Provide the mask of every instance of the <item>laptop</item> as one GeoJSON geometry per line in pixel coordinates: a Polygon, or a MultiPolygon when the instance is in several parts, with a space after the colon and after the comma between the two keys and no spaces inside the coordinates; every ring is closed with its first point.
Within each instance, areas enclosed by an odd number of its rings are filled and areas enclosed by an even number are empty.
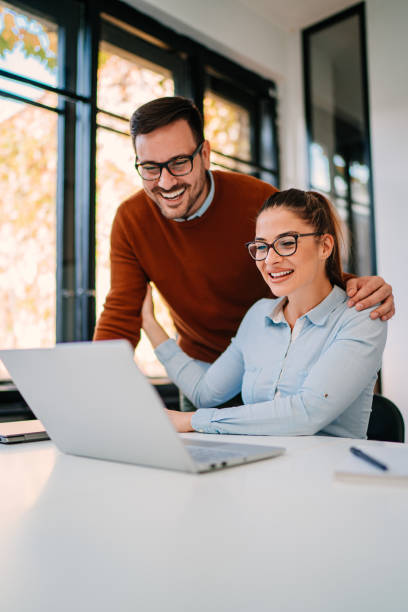
{"type": "Polygon", "coordinates": [[[239,464],[275,457],[283,453],[285,449],[281,447],[217,441],[215,436],[209,436],[211,440],[189,439],[178,434],[169,420],[163,403],[158,393],[140,371],[134,361],[132,347],[125,339],[107,341],[67,343],[59,344],[52,348],[32,349],[0,350],[0,356],[20,392],[37,418],[41,420],[49,436],[61,451],[75,455],[195,473],[205,472],[239,464]]]}

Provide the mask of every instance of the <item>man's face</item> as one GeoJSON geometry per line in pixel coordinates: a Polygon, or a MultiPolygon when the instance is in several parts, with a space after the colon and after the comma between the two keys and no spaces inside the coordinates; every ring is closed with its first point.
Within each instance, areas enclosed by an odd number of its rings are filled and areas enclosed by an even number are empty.
{"type": "MultiPolygon", "coordinates": [[[[163,167],[160,178],[150,181],[143,180],[143,187],[146,193],[155,203],[166,218],[171,219],[189,217],[201,207],[209,191],[209,184],[206,172],[210,165],[210,147],[208,141],[204,141],[201,152],[194,157],[192,173],[182,176],[173,176],[163,167]]],[[[166,162],[177,156],[190,155],[197,149],[197,143],[186,120],[178,120],[166,126],[157,129],[147,134],[141,134],[136,137],[136,152],[139,163],[152,162],[166,162]]]]}

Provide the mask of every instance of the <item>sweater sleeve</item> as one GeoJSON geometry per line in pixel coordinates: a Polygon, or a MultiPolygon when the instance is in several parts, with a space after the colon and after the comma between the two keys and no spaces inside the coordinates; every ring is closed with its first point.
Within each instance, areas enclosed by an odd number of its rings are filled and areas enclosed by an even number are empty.
{"type": "Polygon", "coordinates": [[[102,340],[122,338],[128,339],[135,348],[140,339],[141,319],[140,313],[146,291],[146,286],[149,280],[140,265],[136,255],[130,243],[126,222],[120,207],[113,222],[111,237],[111,252],[110,256],[111,270],[111,287],[106,299],[103,311],[97,323],[93,340],[102,340]]]}
{"type": "Polygon", "coordinates": [[[335,419],[352,404],[366,387],[375,380],[375,376],[380,366],[388,328],[383,322],[360,316],[362,313],[356,313],[339,332],[333,342],[312,368],[298,392],[288,396],[279,396],[272,400],[230,408],[215,410],[199,410],[192,416],[192,427],[199,431],[209,433],[263,435],[312,435],[321,430],[335,419]]]}

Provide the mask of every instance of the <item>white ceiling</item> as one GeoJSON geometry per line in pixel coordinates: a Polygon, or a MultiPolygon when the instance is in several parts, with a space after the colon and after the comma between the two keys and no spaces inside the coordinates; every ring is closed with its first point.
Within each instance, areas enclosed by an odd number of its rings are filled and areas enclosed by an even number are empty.
{"type": "Polygon", "coordinates": [[[249,10],[276,26],[277,25],[286,30],[295,30],[309,26],[351,6],[356,4],[356,0],[235,0],[243,5],[249,10]]]}

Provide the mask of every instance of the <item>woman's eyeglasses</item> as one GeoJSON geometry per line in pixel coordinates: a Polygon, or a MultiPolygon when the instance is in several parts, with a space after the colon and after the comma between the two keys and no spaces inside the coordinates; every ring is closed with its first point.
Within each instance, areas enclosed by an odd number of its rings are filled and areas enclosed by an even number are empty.
{"type": "Polygon", "coordinates": [[[288,256],[292,255],[296,252],[298,244],[298,239],[301,237],[322,235],[322,232],[314,232],[312,233],[306,233],[302,234],[298,233],[289,233],[278,237],[271,243],[261,240],[257,240],[244,244],[248,249],[250,255],[254,260],[259,261],[266,259],[271,248],[280,256],[288,256]]]}

